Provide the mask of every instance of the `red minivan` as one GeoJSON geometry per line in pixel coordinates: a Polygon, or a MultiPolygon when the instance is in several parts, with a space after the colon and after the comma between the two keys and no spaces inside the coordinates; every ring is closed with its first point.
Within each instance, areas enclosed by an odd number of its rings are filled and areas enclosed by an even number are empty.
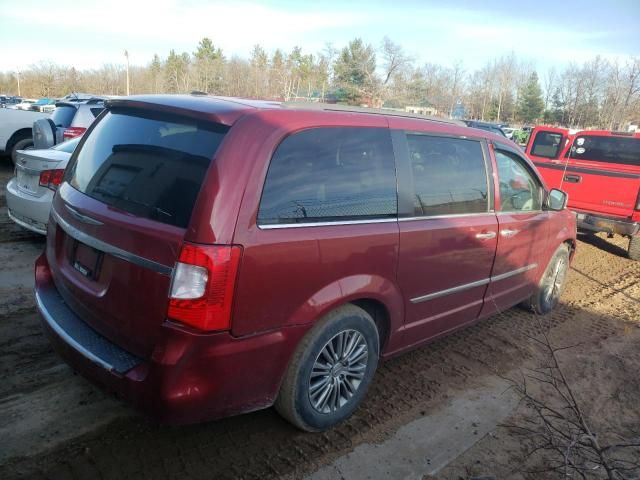
{"type": "Polygon", "coordinates": [[[36,299],[46,330],[56,348],[73,368],[161,420],[172,423],[195,422],[275,406],[284,417],[303,430],[321,431],[347,418],[362,400],[379,361],[410,349],[519,303],[542,315],[556,306],[575,247],[576,224],[561,190],[548,190],[534,167],[515,144],[502,137],[447,121],[434,121],[372,111],[342,111],[337,107],[309,107],[195,95],[114,98],[85,135],[72,157],[51,209],[46,251],[36,262],[36,299]]]}

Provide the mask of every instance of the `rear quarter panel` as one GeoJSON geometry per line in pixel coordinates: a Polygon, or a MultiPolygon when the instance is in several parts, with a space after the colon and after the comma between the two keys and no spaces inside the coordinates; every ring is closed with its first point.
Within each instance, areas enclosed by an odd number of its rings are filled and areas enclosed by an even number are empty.
{"type": "Polygon", "coordinates": [[[355,299],[369,298],[382,303],[389,312],[392,332],[400,328],[403,317],[402,297],[395,283],[399,235],[397,222],[350,225],[317,226],[296,228],[262,229],[255,223],[263,185],[271,156],[281,141],[289,134],[307,128],[327,126],[387,127],[385,117],[369,115],[321,112],[289,111],[264,111],[241,120],[244,133],[234,137],[228,151],[248,166],[243,168],[245,182],[239,181],[236,185],[239,191],[246,184],[238,214],[233,243],[242,245],[244,249],[236,291],[232,331],[234,335],[244,335],[293,325],[310,324],[340,305],[355,299]]]}

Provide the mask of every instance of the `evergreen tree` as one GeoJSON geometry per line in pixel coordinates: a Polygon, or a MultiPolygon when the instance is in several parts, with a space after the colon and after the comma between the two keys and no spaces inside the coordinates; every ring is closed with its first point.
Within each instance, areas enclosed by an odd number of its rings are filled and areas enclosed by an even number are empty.
{"type": "Polygon", "coordinates": [[[528,80],[522,89],[519,98],[517,111],[521,120],[527,123],[534,123],[542,116],[544,109],[544,102],[541,89],[539,83],[537,73],[534,71],[530,76],[528,80]]]}
{"type": "Polygon", "coordinates": [[[335,78],[338,85],[349,103],[360,103],[363,97],[372,97],[375,92],[377,80],[375,75],[376,65],[376,57],[375,52],[371,45],[366,45],[359,37],[349,42],[348,46],[344,47],[335,62],[334,67],[335,78]]]}

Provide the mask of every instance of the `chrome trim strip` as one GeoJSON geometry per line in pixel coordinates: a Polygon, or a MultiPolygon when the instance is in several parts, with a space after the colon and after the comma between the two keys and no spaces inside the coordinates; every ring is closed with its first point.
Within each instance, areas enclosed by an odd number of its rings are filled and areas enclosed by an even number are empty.
{"type": "Polygon", "coordinates": [[[67,333],[53,318],[49,313],[42,301],[38,292],[36,290],[35,296],[38,309],[49,327],[69,345],[88,359],[106,369],[109,371],[113,371],[114,367],[88,350],[69,335],[67,333]]]}
{"type": "Polygon", "coordinates": [[[486,211],[488,212],[472,213],[455,214],[443,215],[423,216],[415,217],[403,217],[398,219],[398,221],[408,221],[427,220],[431,219],[454,218],[477,217],[491,215],[495,215],[495,211],[486,211]]]}
{"type": "Polygon", "coordinates": [[[383,219],[360,220],[346,221],[340,221],[318,222],[297,223],[277,224],[270,224],[262,225],[258,224],[258,228],[264,230],[287,228],[317,227],[322,226],[354,225],[363,224],[391,223],[399,221],[397,218],[387,218],[383,219]]]}
{"type": "Polygon", "coordinates": [[[455,293],[459,293],[466,290],[477,287],[489,284],[489,283],[502,280],[536,268],[539,264],[531,264],[524,267],[508,272],[488,278],[469,283],[421,296],[410,299],[410,302],[414,304],[431,300],[455,293]]]}
{"type": "Polygon", "coordinates": [[[482,280],[477,281],[440,291],[425,295],[411,299],[410,302],[415,304],[442,297],[450,294],[457,293],[473,288],[489,284],[491,279],[487,278],[482,280]]]}
{"type": "Polygon", "coordinates": [[[103,223],[89,216],[82,214],[72,207],[65,203],[64,205],[71,215],[78,220],[84,223],[95,225],[103,225],[103,223]]]}
{"type": "Polygon", "coordinates": [[[151,270],[164,275],[171,276],[173,272],[173,268],[146,258],[134,254],[109,244],[93,237],[77,229],[64,220],[56,211],[52,206],[51,213],[56,221],[60,226],[68,235],[85,244],[110,255],[151,270]]]}
{"type": "Polygon", "coordinates": [[[530,270],[537,268],[538,264],[534,263],[518,269],[491,277],[491,282],[503,280],[519,274],[524,273],[530,270]]]}

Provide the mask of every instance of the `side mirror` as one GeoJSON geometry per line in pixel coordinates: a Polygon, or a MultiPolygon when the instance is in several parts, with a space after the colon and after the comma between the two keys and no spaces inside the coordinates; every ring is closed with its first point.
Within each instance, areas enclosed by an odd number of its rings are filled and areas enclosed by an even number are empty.
{"type": "Polygon", "coordinates": [[[567,205],[568,201],[568,195],[566,192],[556,189],[551,189],[547,195],[546,204],[547,209],[555,211],[560,211],[565,209],[567,205]]]}

